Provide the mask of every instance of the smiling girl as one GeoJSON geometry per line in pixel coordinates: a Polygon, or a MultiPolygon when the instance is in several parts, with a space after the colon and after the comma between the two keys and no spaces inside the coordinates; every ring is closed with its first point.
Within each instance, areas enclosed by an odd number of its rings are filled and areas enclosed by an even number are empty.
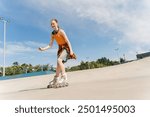
{"type": "Polygon", "coordinates": [[[72,47],[68,38],[66,34],[63,29],[62,29],[59,27],[57,19],[52,19],[51,22],[51,26],[53,30],[51,34],[51,37],[49,45],[45,47],[40,47],[39,49],[40,51],[44,51],[52,47],[52,46],[55,39],[58,45],[57,60],[57,62],[56,75],[55,75],[53,80],[49,83],[48,87],[57,87],[55,88],[60,87],[68,85],[67,80],[67,72],[66,74],[64,63],[67,62],[68,59],[76,59],[76,55],[74,53],[72,49],[72,47]],[[61,72],[61,76],[60,78],[60,74],[61,72]]]}

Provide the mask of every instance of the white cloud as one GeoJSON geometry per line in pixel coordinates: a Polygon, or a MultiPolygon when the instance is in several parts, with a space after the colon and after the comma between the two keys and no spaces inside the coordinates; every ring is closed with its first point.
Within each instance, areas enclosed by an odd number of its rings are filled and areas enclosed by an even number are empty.
{"type": "Polygon", "coordinates": [[[45,43],[36,42],[32,41],[28,41],[23,43],[25,44],[25,45],[33,47],[38,47],[45,46],[45,43]]]}
{"type": "MultiPolygon", "coordinates": [[[[42,52],[41,53],[38,49],[38,47],[43,47],[47,45],[48,44],[37,42],[31,41],[28,41],[24,42],[7,42],[6,47],[6,66],[7,66],[11,65],[14,61],[18,61],[20,63],[31,63],[35,65],[38,64],[45,64],[49,63],[51,64],[55,64],[55,61],[53,60],[56,55],[57,51],[58,50],[54,47],[46,51],[42,52]]],[[[3,58],[3,44],[0,44],[0,64],[2,64],[3,58]]]]}
{"type": "Polygon", "coordinates": [[[0,56],[3,52],[3,49],[1,47],[0,50],[0,56]]]}
{"type": "Polygon", "coordinates": [[[12,55],[13,53],[13,55],[18,54],[20,54],[28,52],[33,52],[33,49],[31,47],[27,46],[24,45],[26,44],[19,42],[8,42],[6,47],[7,49],[6,48],[6,52],[8,55],[12,55]]]}
{"type": "MultiPolygon", "coordinates": [[[[30,54],[34,54],[38,52],[38,48],[41,47],[43,47],[47,45],[47,44],[42,43],[38,42],[30,41],[26,41],[28,42],[7,42],[6,49],[6,54],[8,55],[12,55],[25,54],[23,55],[27,54],[26,55],[30,54]]],[[[51,49],[45,53],[52,53],[50,54],[56,53],[57,49],[55,48],[53,48],[51,49]]],[[[4,53],[3,52],[3,50],[2,45],[0,48],[0,54],[4,53]]],[[[0,46],[1,45],[3,44],[0,44],[0,46]]]]}
{"type": "Polygon", "coordinates": [[[150,16],[149,14],[150,10],[150,1],[146,0],[106,0],[93,0],[95,1],[89,0],[57,0],[53,1],[45,0],[27,0],[25,1],[25,5],[36,10],[47,17],[48,14],[51,14],[50,11],[52,12],[53,11],[61,13],[67,14],[78,17],[82,19],[85,19],[95,21],[99,26],[103,25],[115,31],[120,32],[121,36],[117,39],[120,44],[127,43],[137,44],[137,46],[140,46],[141,44],[148,45],[150,44],[150,26],[149,22],[150,16]]]}
{"type": "MultiPolygon", "coordinates": [[[[72,19],[76,18],[81,20],[75,20],[77,21],[75,22],[71,21],[71,19],[68,23],[72,22],[76,24],[80,23],[80,21],[84,22],[84,20],[88,20],[93,21],[97,23],[97,27],[103,28],[104,26],[104,31],[107,33],[105,30],[109,29],[119,33],[119,37],[118,35],[114,35],[112,38],[113,41],[117,42],[121,45],[125,45],[125,46],[130,48],[129,53],[135,53],[136,51],[143,52],[149,50],[150,42],[150,25],[149,21],[150,17],[149,11],[150,13],[150,1],[148,0],[93,0],[95,1],[89,0],[57,0],[53,1],[47,0],[26,0],[22,1],[16,0],[20,3],[26,7],[28,7],[30,12],[30,9],[40,14],[32,18],[30,24],[37,26],[45,30],[45,26],[49,25],[49,21],[50,16],[54,16],[55,18],[55,13],[57,14],[56,16],[61,16],[60,20],[62,20],[61,18],[67,19],[73,17],[72,19]],[[45,23],[48,22],[47,24],[45,23]]],[[[45,46],[47,44],[43,44],[35,42],[27,41],[29,42],[15,43],[17,42],[12,43],[8,43],[8,47],[7,48],[8,54],[31,53],[35,52],[37,47],[41,46],[45,46]]],[[[48,51],[52,52],[53,50],[53,53],[57,51],[56,49],[53,49],[48,51]]],[[[2,54],[3,50],[0,46],[0,54],[1,52],[2,54]]],[[[30,13],[29,16],[34,14],[30,13]]],[[[0,6],[2,5],[0,1],[0,6]]],[[[79,26],[81,25],[77,25],[75,26],[79,26]]],[[[109,32],[108,30],[108,34],[109,36],[109,32]]],[[[91,25],[93,24],[88,24],[91,25]]]]}
{"type": "Polygon", "coordinates": [[[98,1],[98,0],[94,2],[87,2],[86,4],[81,2],[80,3],[80,4],[76,10],[78,13],[80,17],[89,19],[94,21],[98,23],[99,24],[103,24],[107,26],[107,27],[120,32],[122,35],[119,41],[135,43],[139,45],[140,44],[150,44],[150,27],[149,23],[150,15],[148,15],[150,11],[150,6],[148,6],[145,0],[141,1],[141,2],[134,0],[114,0],[116,1],[108,0],[107,2],[104,0],[98,1]]]}

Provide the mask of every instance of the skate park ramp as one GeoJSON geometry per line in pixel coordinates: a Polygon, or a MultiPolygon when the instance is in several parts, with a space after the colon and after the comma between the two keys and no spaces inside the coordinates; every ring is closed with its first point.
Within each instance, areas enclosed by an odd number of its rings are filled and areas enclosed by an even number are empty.
{"type": "Polygon", "coordinates": [[[68,78],[69,86],[64,88],[52,89],[48,89],[46,88],[49,81],[53,78],[54,74],[50,75],[46,75],[24,78],[20,79],[6,80],[0,81],[0,99],[3,100],[11,99],[12,100],[20,100],[25,99],[36,100],[40,99],[47,100],[51,100],[51,99],[55,100],[59,99],[64,100],[68,100],[72,99],[76,100],[80,99],[81,100],[85,100],[89,99],[96,100],[108,100],[106,99],[113,100],[145,100],[150,99],[150,90],[149,92],[150,86],[150,57],[148,57],[143,59],[134,61],[128,63],[102,68],[86,70],[72,72],[68,72],[68,78]]]}

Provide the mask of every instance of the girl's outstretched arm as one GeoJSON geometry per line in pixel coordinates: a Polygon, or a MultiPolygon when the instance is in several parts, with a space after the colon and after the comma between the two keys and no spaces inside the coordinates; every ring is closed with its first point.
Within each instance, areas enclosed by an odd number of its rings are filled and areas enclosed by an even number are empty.
{"type": "Polygon", "coordinates": [[[51,36],[51,38],[50,42],[47,46],[43,47],[40,47],[39,49],[40,51],[44,51],[52,47],[54,40],[51,36]]]}

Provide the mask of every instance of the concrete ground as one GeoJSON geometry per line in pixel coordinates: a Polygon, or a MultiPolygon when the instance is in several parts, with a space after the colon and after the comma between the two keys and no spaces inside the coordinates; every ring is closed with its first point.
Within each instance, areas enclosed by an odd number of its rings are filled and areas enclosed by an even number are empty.
{"type": "Polygon", "coordinates": [[[150,90],[149,92],[150,86],[150,57],[147,58],[131,62],[124,64],[108,67],[95,69],[85,70],[73,72],[68,72],[68,77],[69,87],[54,89],[48,89],[46,88],[49,81],[53,78],[54,74],[48,75],[39,76],[10,80],[0,81],[0,99],[3,100],[11,99],[12,100],[21,100],[25,99],[36,100],[44,100],[59,99],[63,100],[63,99],[67,100],[72,99],[76,100],[81,99],[85,100],[90,99],[95,100],[108,100],[106,99],[113,100],[145,100],[150,99],[150,90]]]}

